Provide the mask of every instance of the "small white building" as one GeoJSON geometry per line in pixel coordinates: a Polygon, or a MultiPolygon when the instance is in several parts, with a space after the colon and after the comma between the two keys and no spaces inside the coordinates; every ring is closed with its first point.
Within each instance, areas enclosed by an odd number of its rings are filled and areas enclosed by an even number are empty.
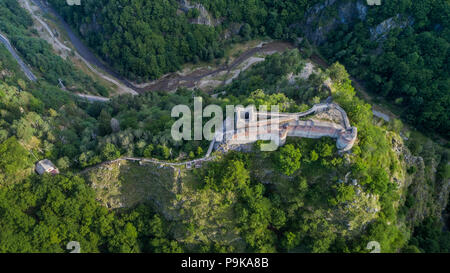
{"type": "Polygon", "coordinates": [[[35,168],[36,172],[40,175],[42,175],[45,173],[53,174],[54,175],[59,174],[59,170],[58,169],[50,160],[46,159],[42,160],[37,163],[36,164],[35,168]]]}

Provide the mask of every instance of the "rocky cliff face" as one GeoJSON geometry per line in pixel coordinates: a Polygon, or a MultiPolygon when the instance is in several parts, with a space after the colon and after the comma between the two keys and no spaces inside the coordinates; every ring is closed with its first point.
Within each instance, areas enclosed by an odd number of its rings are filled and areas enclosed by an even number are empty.
{"type": "MultiPolygon", "coordinates": [[[[448,197],[450,189],[450,183],[449,179],[439,179],[436,175],[439,163],[435,158],[425,158],[421,156],[416,156],[411,153],[400,138],[394,137],[392,139],[392,145],[394,150],[404,161],[406,170],[414,169],[414,172],[409,173],[403,182],[404,186],[409,191],[404,193],[413,198],[413,202],[407,213],[407,222],[412,225],[421,221],[428,216],[440,217],[441,213],[447,205],[448,197]]],[[[434,145],[431,141],[426,145],[434,145]]],[[[441,164],[448,164],[444,160],[441,164]]]]}

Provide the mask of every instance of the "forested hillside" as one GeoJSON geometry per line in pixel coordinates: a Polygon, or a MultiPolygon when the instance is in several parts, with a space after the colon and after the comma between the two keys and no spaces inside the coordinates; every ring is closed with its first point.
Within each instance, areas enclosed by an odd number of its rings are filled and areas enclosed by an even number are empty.
{"type": "Polygon", "coordinates": [[[346,65],[352,75],[363,80],[369,90],[379,96],[383,96],[390,102],[403,108],[402,115],[404,119],[425,131],[437,131],[448,138],[450,134],[450,73],[450,2],[445,0],[433,1],[384,1],[381,6],[369,9],[365,20],[351,25],[342,25],[330,34],[327,40],[321,47],[324,54],[331,62],[339,61],[346,65]]]}
{"type": "MultiPolygon", "coordinates": [[[[36,36],[36,31],[31,29],[32,23],[32,18],[25,10],[21,8],[17,1],[13,0],[5,0],[0,2],[0,32],[6,35],[13,45],[21,55],[26,63],[32,66],[38,77],[44,78],[46,82],[55,86],[58,84],[60,78],[70,91],[74,91],[82,93],[95,93],[107,96],[109,91],[102,85],[98,83],[75,67],[70,61],[63,59],[53,52],[51,45],[36,36]]],[[[5,59],[1,59],[6,61],[10,55],[6,51],[5,59]]]]}
{"type": "Polygon", "coordinates": [[[239,23],[239,40],[266,35],[276,39],[296,41],[298,37],[309,38],[302,41],[304,45],[315,44],[331,63],[339,61],[347,66],[351,74],[363,80],[369,92],[385,97],[391,104],[401,106],[403,118],[426,132],[437,132],[446,137],[450,131],[448,111],[450,107],[449,82],[449,33],[450,4],[448,0],[426,1],[397,0],[387,1],[379,6],[368,6],[363,0],[313,1],[238,1],[234,0],[190,1],[201,3],[221,24],[214,27],[187,23],[190,16],[199,16],[198,12],[183,13],[179,9],[182,1],[84,1],[81,7],[68,7],[63,0],[50,0],[71,24],[75,27],[94,49],[121,73],[130,78],[153,79],[171,71],[179,69],[183,63],[210,60],[223,55],[222,45],[234,39],[224,39],[225,33],[234,28],[233,23],[239,23]]]}

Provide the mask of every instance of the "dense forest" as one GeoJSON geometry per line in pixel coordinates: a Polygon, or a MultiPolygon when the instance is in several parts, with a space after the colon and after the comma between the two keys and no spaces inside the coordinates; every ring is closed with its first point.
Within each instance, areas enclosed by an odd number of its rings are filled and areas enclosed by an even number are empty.
{"type": "MultiPolygon", "coordinates": [[[[224,39],[235,24],[239,24],[238,39],[267,36],[277,39],[297,41],[297,37],[308,37],[318,29],[326,25],[328,21],[334,22],[323,42],[315,44],[331,63],[339,61],[348,67],[351,74],[363,80],[369,91],[385,98],[394,105],[401,106],[403,119],[426,132],[437,132],[446,137],[450,131],[448,111],[450,107],[449,78],[450,5],[447,0],[425,1],[398,0],[388,1],[379,6],[369,6],[361,17],[348,19],[349,15],[342,15],[342,10],[348,7],[348,1],[366,6],[365,1],[357,0],[328,1],[326,6],[321,5],[325,1],[270,1],[260,0],[246,1],[226,0],[190,1],[203,4],[212,17],[222,23],[214,26],[208,26],[188,23],[191,16],[200,16],[199,12],[180,12],[180,1],[84,1],[81,7],[68,7],[64,1],[50,0],[71,24],[75,27],[93,48],[122,74],[133,79],[154,79],[168,72],[178,70],[183,63],[210,60],[223,55],[223,44],[231,42],[237,38],[224,39]],[[311,16],[312,24],[306,16],[311,16]]],[[[303,46],[309,47],[309,40],[303,40],[303,46]]]]}
{"type": "MultiPolygon", "coordinates": [[[[21,8],[18,2],[14,0],[5,0],[0,3],[0,31],[8,37],[13,45],[23,57],[24,61],[34,67],[38,75],[45,79],[47,83],[55,86],[59,83],[58,79],[62,80],[64,84],[71,91],[84,93],[88,92],[107,96],[108,92],[107,88],[95,81],[74,66],[69,60],[65,60],[54,53],[52,47],[45,41],[36,37],[36,30],[30,28],[32,25],[32,18],[25,10],[21,8]]],[[[6,54],[2,61],[8,59],[9,53],[5,50],[6,54]]]]}
{"type": "Polygon", "coordinates": [[[178,2],[173,0],[167,1],[136,1],[102,0],[84,1],[82,6],[68,6],[65,1],[54,0],[49,2],[55,5],[67,21],[81,31],[88,44],[93,48],[121,74],[133,80],[141,79],[145,80],[158,78],[167,72],[179,70],[182,64],[189,62],[209,61],[224,55],[223,50],[220,46],[219,39],[220,30],[208,26],[190,24],[188,20],[190,15],[177,12],[179,6],[178,2]]]}

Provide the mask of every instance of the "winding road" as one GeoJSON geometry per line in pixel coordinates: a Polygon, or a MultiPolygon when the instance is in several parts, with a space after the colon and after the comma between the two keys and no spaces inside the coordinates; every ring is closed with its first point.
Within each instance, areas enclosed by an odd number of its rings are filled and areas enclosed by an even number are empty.
{"type": "Polygon", "coordinates": [[[30,81],[36,81],[37,79],[36,77],[28,67],[19,56],[11,44],[7,37],[3,35],[0,32],[0,41],[12,55],[15,58],[22,70],[30,81]]]}

